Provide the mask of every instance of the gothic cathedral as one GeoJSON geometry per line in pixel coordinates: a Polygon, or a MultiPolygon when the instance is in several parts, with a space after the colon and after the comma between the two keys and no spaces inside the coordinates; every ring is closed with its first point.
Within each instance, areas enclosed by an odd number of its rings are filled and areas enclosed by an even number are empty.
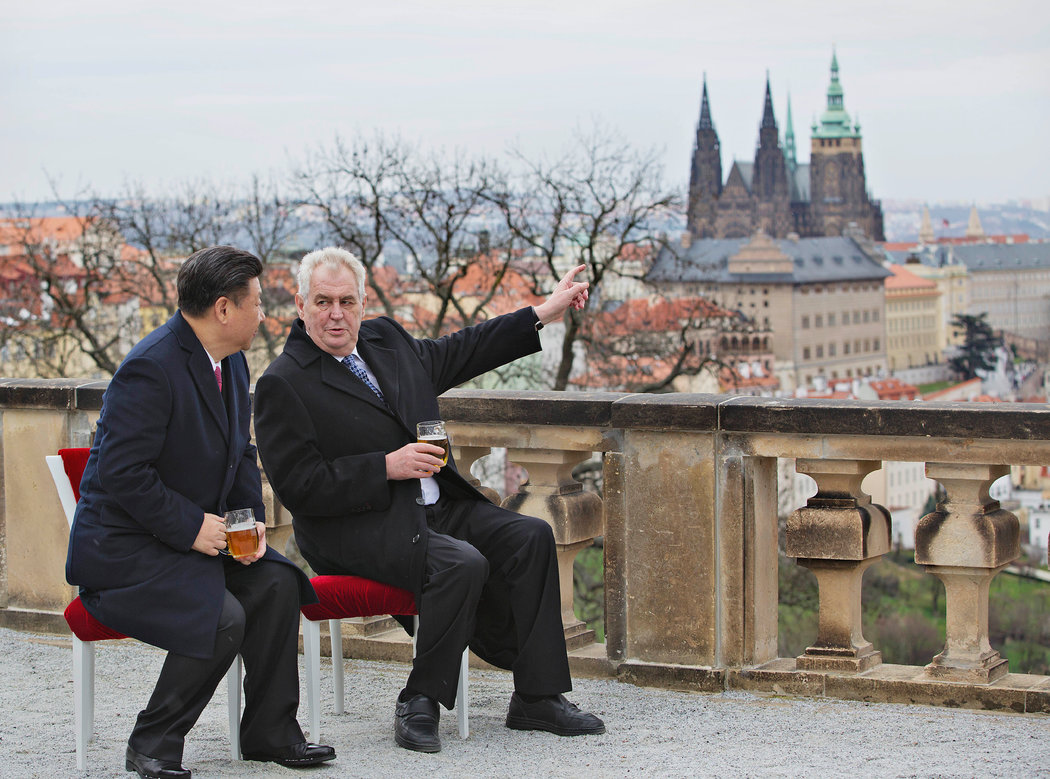
{"type": "Polygon", "coordinates": [[[786,238],[791,232],[803,237],[838,236],[853,222],[872,240],[884,240],[882,206],[867,194],[859,123],[852,124],[843,104],[843,90],[839,80],[837,57],[833,53],[826,108],[819,123],[812,126],[810,164],[798,164],[789,101],[783,147],[774,113],[768,74],[766,82],[765,101],[754,163],[734,162],[723,185],[719,139],[712,120],[705,76],[691,169],[687,219],[688,231],[693,238],[748,238],[759,230],[774,238],[786,238]]]}

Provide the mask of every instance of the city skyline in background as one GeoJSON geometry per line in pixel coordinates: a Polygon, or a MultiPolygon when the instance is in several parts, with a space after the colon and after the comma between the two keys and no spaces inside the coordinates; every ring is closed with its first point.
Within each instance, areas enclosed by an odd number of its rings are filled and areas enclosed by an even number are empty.
{"type": "Polygon", "coordinates": [[[170,9],[105,0],[86,6],[64,1],[0,9],[0,94],[8,119],[0,130],[0,201],[49,199],[49,176],[66,198],[88,189],[103,196],[116,195],[127,181],[141,182],[154,193],[188,178],[237,182],[256,174],[282,175],[321,143],[379,132],[430,148],[499,156],[513,145],[530,154],[556,154],[570,143],[573,132],[607,126],[634,148],[658,150],[667,185],[685,188],[705,73],[713,116],[722,144],[723,167],[753,158],[768,73],[782,136],[789,93],[800,159],[809,159],[810,126],[825,108],[832,51],[837,52],[846,111],[861,126],[869,192],[876,199],[981,203],[1047,199],[1050,152],[1041,132],[1050,122],[1050,13],[1043,4],[1022,0],[985,4],[867,2],[837,7],[809,0],[789,5],[764,2],[712,8],[684,2],[653,2],[643,9],[630,2],[450,3],[437,7],[415,0],[359,8],[331,2],[308,3],[294,10],[272,0],[252,4],[186,2],[170,9]]]}

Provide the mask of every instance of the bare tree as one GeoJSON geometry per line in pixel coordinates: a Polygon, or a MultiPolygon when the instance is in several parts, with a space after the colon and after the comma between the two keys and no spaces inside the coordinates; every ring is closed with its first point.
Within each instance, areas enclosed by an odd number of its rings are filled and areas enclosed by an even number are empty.
{"type": "Polygon", "coordinates": [[[430,336],[437,337],[452,326],[459,327],[473,324],[486,315],[487,308],[499,290],[513,258],[513,252],[507,241],[493,241],[493,230],[499,226],[499,212],[495,205],[494,191],[505,187],[501,174],[494,162],[481,158],[472,158],[458,151],[449,156],[439,154],[415,155],[394,171],[396,191],[384,213],[385,224],[391,239],[403,248],[411,262],[410,271],[420,278],[426,290],[437,298],[437,306],[427,327],[430,336]],[[486,263],[485,272],[474,278],[470,296],[458,295],[457,284],[480,258],[486,263]]]}
{"type": "Polygon", "coordinates": [[[385,314],[393,317],[397,311],[395,297],[387,287],[377,279],[377,272],[382,263],[384,246],[389,239],[386,212],[396,195],[398,172],[407,164],[409,150],[401,141],[377,136],[374,140],[348,143],[338,136],[331,147],[316,149],[296,170],[294,176],[298,188],[297,201],[317,213],[322,225],[322,237],[355,253],[366,268],[366,281],[385,314]]]}
{"type": "Polygon", "coordinates": [[[7,279],[2,318],[6,341],[16,343],[30,373],[43,377],[95,374],[112,375],[139,329],[138,300],[126,293],[121,282],[124,271],[124,241],[112,223],[99,213],[97,200],[60,202],[66,217],[46,218],[36,216],[32,207],[17,205],[15,218],[4,222],[7,279]],[[77,362],[80,355],[88,362],[77,362]]]}
{"type": "Polygon", "coordinates": [[[630,254],[660,245],[659,221],[680,202],[680,195],[661,186],[661,171],[655,152],[639,153],[611,134],[595,131],[587,135],[578,135],[573,146],[556,161],[533,160],[520,153],[514,154],[523,172],[497,202],[512,240],[541,262],[544,272],[535,276],[536,294],[543,294],[569,267],[586,264],[586,277],[591,286],[592,303],[583,311],[567,311],[560,358],[552,384],[555,389],[565,389],[573,372],[577,341],[584,336],[589,318],[602,309],[603,285],[609,276],[632,273],[625,267],[630,254]]]}
{"type": "MultiPolygon", "coordinates": [[[[253,176],[247,196],[238,200],[231,223],[246,234],[246,239],[239,242],[259,257],[265,268],[288,267],[289,244],[303,229],[294,207],[282,197],[278,186],[272,179],[262,180],[257,176],[253,176]]],[[[268,317],[259,327],[258,334],[265,351],[266,363],[272,361],[280,352],[293,317],[287,315],[290,293],[280,279],[267,277],[264,273],[262,289],[262,301],[268,317]]]]}
{"type": "Polygon", "coordinates": [[[580,340],[586,344],[588,371],[580,381],[586,386],[640,393],[671,392],[679,377],[694,377],[706,372],[716,381],[719,373],[730,366],[717,355],[717,340],[734,313],[716,306],[703,298],[689,297],[670,299],[652,297],[627,301],[594,313],[581,331],[580,340]]]}

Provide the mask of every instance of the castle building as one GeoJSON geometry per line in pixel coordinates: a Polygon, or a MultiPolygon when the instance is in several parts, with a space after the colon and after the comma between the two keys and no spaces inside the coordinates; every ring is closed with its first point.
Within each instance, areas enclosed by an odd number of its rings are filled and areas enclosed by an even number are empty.
{"type": "Polygon", "coordinates": [[[880,376],[886,372],[885,279],[891,275],[870,253],[864,240],[852,236],[828,237],[772,239],[760,231],[746,239],[699,239],[679,248],[663,247],[656,257],[646,277],[646,282],[667,297],[696,296],[705,298],[750,320],[761,333],[770,332],[769,349],[774,358],[773,373],[784,392],[845,379],[880,376]]]}
{"type": "Polygon", "coordinates": [[[798,164],[789,98],[783,147],[775,117],[768,74],[757,148],[753,164],[735,161],[723,183],[720,143],[712,118],[705,75],[691,168],[687,218],[687,229],[693,238],[747,238],[759,230],[774,238],[784,238],[793,233],[803,237],[841,236],[850,223],[855,223],[869,239],[884,241],[883,218],[880,203],[871,199],[867,193],[859,122],[854,124],[845,110],[836,57],[833,53],[826,109],[812,128],[810,163],[798,164]]]}

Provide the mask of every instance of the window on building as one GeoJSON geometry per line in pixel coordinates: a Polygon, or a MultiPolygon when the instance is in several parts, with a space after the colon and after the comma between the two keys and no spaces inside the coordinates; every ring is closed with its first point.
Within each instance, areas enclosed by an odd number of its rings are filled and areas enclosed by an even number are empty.
{"type": "Polygon", "coordinates": [[[814,316],[814,326],[817,328],[823,328],[823,317],[820,313],[814,316]]]}
{"type": "Polygon", "coordinates": [[[859,324],[860,322],[860,312],[856,310],[855,310],[851,313],[853,313],[853,319],[852,317],[853,324],[859,324]]]}
{"type": "Polygon", "coordinates": [[[865,323],[869,323],[870,319],[870,313],[868,310],[864,310],[866,311],[863,311],[863,322],[865,323]]]}
{"type": "Polygon", "coordinates": [[[876,338],[873,342],[873,348],[876,352],[880,350],[880,339],[876,338]]]}
{"type": "Polygon", "coordinates": [[[828,346],[828,354],[830,358],[836,356],[836,344],[831,342],[828,346]]]}
{"type": "Polygon", "coordinates": [[[801,329],[809,329],[810,324],[810,320],[808,315],[801,317],[801,329]]]}
{"type": "Polygon", "coordinates": [[[850,353],[851,347],[850,343],[851,342],[845,341],[843,345],[844,355],[849,355],[850,353]]]}
{"type": "Polygon", "coordinates": [[[823,358],[824,352],[823,345],[816,345],[816,356],[818,359],[823,358]]]}
{"type": "Polygon", "coordinates": [[[836,324],[836,313],[828,313],[828,326],[833,328],[836,324]]]}
{"type": "Polygon", "coordinates": [[[802,353],[804,358],[802,359],[807,360],[811,359],[811,352],[810,347],[806,346],[808,347],[803,347],[802,353]]]}

